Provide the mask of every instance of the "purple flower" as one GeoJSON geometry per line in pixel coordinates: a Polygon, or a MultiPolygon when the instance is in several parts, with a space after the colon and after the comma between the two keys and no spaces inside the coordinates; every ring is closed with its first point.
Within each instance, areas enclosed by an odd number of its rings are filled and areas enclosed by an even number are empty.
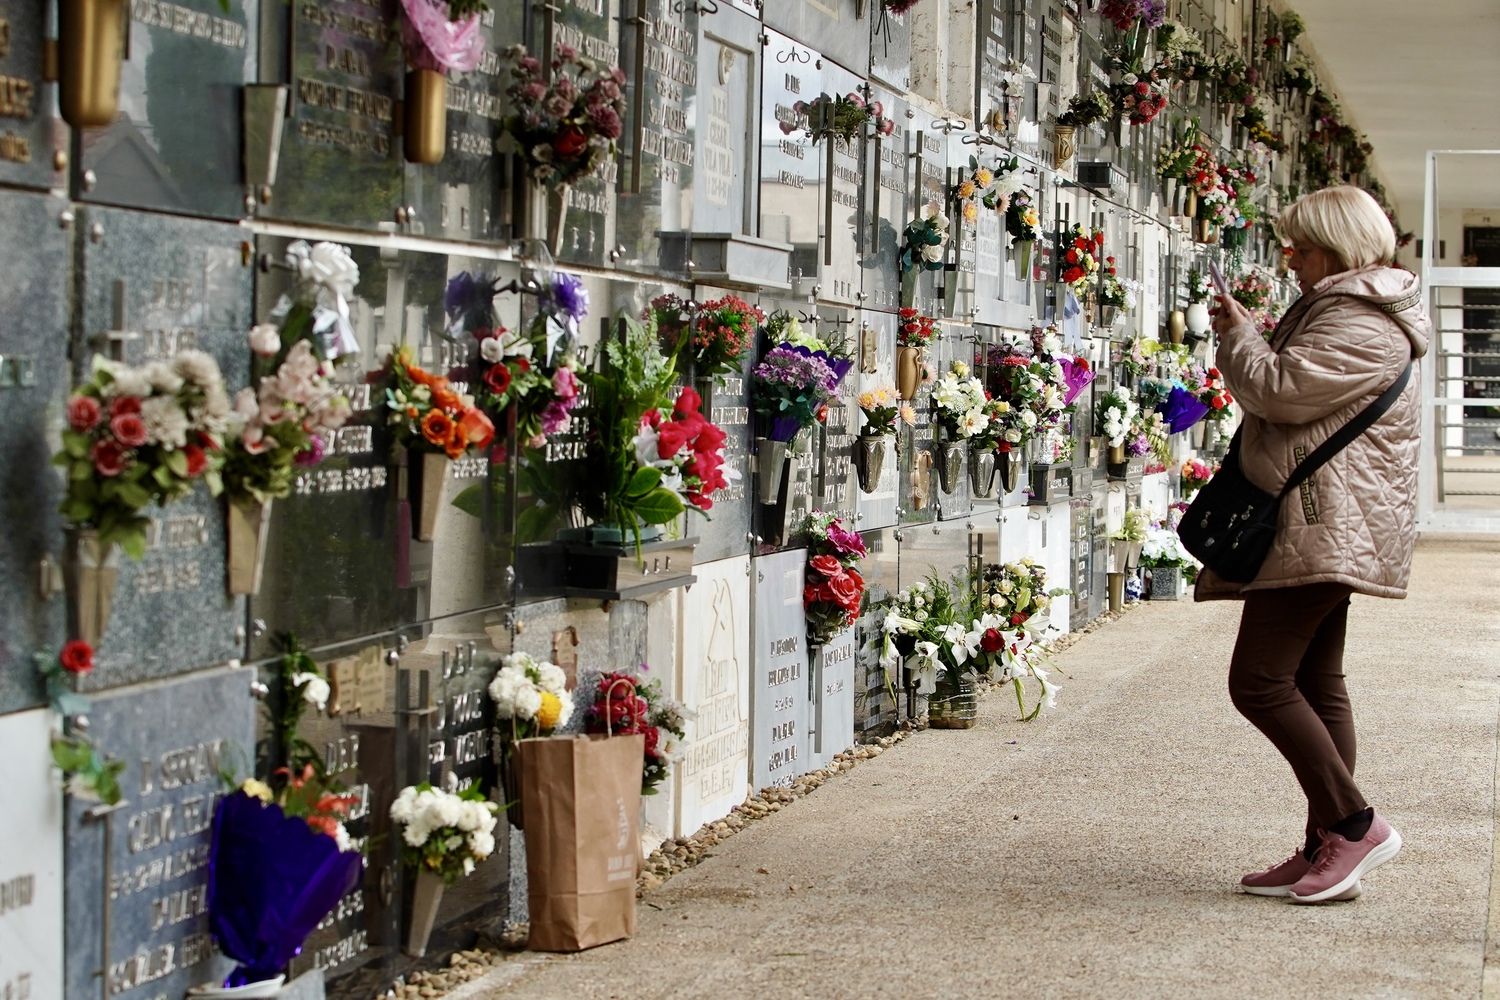
{"type": "Polygon", "coordinates": [[[312,434],[307,448],[297,454],[294,459],[297,465],[308,467],[319,464],[326,455],[326,447],[321,437],[316,434],[312,434]]]}
{"type": "Polygon", "coordinates": [[[541,413],[540,418],[543,433],[550,436],[568,430],[571,424],[569,409],[563,402],[555,400],[548,403],[541,413]]]}
{"type": "Polygon", "coordinates": [[[586,317],[589,307],[589,297],[581,279],[567,273],[557,273],[550,286],[542,292],[542,309],[549,311],[560,311],[577,322],[586,317]]]}
{"type": "Polygon", "coordinates": [[[828,526],[827,531],[828,540],[840,554],[857,556],[862,558],[867,554],[866,549],[861,537],[856,533],[846,529],[839,522],[835,521],[828,526]]]}
{"type": "Polygon", "coordinates": [[[1146,454],[1150,449],[1149,443],[1145,434],[1140,434],[1135,438],[1126,442],[1126,452],[1128,456],[1135,457],[1146,454]]]}
{"type": "Polygon", "coordinates": [[[450,279],[446,287],[444,303],[445,312],[451,317],[460,314],[469,308],[469,303],[474,291],[475,281],[468,271],[464,271],[450,279]]]}

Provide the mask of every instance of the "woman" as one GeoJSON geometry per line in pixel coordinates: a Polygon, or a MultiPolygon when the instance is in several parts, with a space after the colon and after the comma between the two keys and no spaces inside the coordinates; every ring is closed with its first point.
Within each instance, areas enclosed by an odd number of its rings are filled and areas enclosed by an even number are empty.
{"type": "Polygon", "coordinates": [[[1368,803],[1353,779],[1357,741],[1341,663],[1350,595],[1404,598],[1412,559],[1419,438],[1420,383],[1414,360],[1426,352],[1429,327],[1417,278],[1392,266],[1396,234],[1375,199],[1357,187],[1341,186],[1307,194],[1281,213],[1277,226],[1302,290],[1267,342],[1243,307],[1226,295],[1219,299],[1217,364],[1244,413],[1237,458],[1246,477],[1266,491],[1278,490],[1299,463],[1414,366],[1409,382],[1389,412],[1283,501],[1274,545],[1255,581],[1240,587],[1203,572],[1195,598],[1242,597],[1245,606],[1229,673],[1229,693],[1236,708],[1269,738],[1290,764],[1308,802],[1304,844],[1290,859],[1241,879],[1243,891],[1309,903],[1358,896],[1361,876],[1396,855],[1401,837],[1368,803]]]}

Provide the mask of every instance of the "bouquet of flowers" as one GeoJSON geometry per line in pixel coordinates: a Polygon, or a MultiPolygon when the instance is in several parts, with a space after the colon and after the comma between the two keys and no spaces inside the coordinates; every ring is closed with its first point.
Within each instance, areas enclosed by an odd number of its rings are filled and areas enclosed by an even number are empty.
{"type": "Polygon", "coordinates": [[[985,565],[977,595],[976,614],[990,613],[996,615],[1010,627],[1026,626],[1034,616],[1044,614],[1049,608],[1053,594],[1047,590],[1045,568],[1027,556],[1017,562],[985,565]]]}
{"type": "Polygon", "coordinates": [[[62,773],[67,794],[86,800],[112,805],[120,801],[122,794],[119,778],[125,767],[125,761],[106,756],[96,747],[76,720],[86,714],[90,704],[89,699],[73,690],[73,678],[80,678],[94,669],[94,649],[84,640],[74,639],[65,643],[55,656],[35,651],[33,660],[43,680],[47,699],[53,710],[70,724],[71,731],[65,734],[54,732],[49,743],[53,763],[62,773]]]}
{"type": "Polygon", "coordinates": [[[825,341],[814,332],[806,330],[795,316],[784,310],[779,310],[766,321],[766,330],[771,343],[790,348],[802,354],[816,358],[826,364],[836,377],[835,387],[844,379],[853,366],[854,360],[847,340],[843,338],[833,341],[825,341]]]}
{"type": "Polygon", "coordinates": [[[351,414],[349,400],[331,383],[328,364],[317,359],[311,340],[299,340],[284,351],[278,327],[264,324],[251,329],[248,339],[258,367],[283,355],[278,368],[259,377],[255,386],[240,390],[233,403],[240,433],[226,439],[221,479],[229,499],[263,504],[290,494],[296,466],[316,466],[323,458],[334,433],[345,424],[351,414]]]}
{"type": "Polygon", "coordinates": [[[162,505],[185,497],[201,480],[215,496],[223,489],[219,474],[223,459],[223,439],[235,420],[216,360],[204,352],[191,350],[179,353],[170,361],[157,361],[138,368],[95,356],[89,378],[73,392],[66,406],[67,427],[62,434],[62,447],[52,461],[67,470],[67,486],[61,506],[62,517],[73,527],[97,531],[99,543],[105,550],[116,545],[137,560],[144,555],[149,521],[140,511],[153,501],[162,505]]]}
{"type": "Polygon", "coordinates": [[[296,276],[292,291],[280,297],[269,315],[272,324],[279,328],[283,348],[289,348],[300,340],[311,340],[319,360],[332,362],[341,357],[358,353],[359,345],[353,334],[349,302],[359,278],[359,269],[347,247],[329,242],[312,244],[299,240],[288,245],[285,260],[286,267],[296,276]]]}
{"type": "Polygon", "coordinates": [[[838,377],[826,362],[812,353],[785,345],[779,345],[768,352],[753,371],[752,405],[768,429],[767,437],[778,442],[789,442],[803,429],[822,417],[838,383],[838,377]]]}
{"type": "Polygon", "coordinates": [[[1254,101],[1256,94],[1255,87],[1258,81],[1258,72],[1252,67],[1247,66],[1243,59],[1232,53],[1224,53],[1217,61],[1215,80],[1217,84],[1217,98],[1220,105],[1231,106],[1247,105],[1254,101]]]}
{"type": "Polygon", "coordinates": [[[547,661],[539,661],[523,651],[506,656],[488,688],[488,692],[496,707],[496,718],[502,721],[499,738],[507,745],[517,740],[548,735],[568,722],[574,710],[573,697],[566,687],[567,679],[563,669],[547,661]]]}
{"type": "Polygon", "coordinates": [[[994,211],[1007,212],[1011,197],[1020,191],[1020,182],[1016,174],[1019,162],[1017,157],[1001,158],[994,169],[980,166],[977,157],[970,156],[969,175],[953,188],[953,195],[960,204],[963,221],[973,224],[977,219],[980,205],[994,211]]]}
{"type": "Polygon", "coordinates": [[[662,694],[659,680],[641,681],[637,675],[614,671],[601,677],[596,688],[595,700],[586,712],[584,730],[590,734],[644,735],[645,745],[642,778],[642,795],[657,794],[657,786],[667,775],[670,764],[680,759],[686,723],[692,716],[683,706],[662,694]]]}
{"type": "Polygon", "coordinates": [[[252,778],[218,801],[212,821],[207,898],[210,931],[222,952],[240,964],[222,983],[227,989],[277,979],[314,930],[358,883],[363,873],[363,856],[352,844],[343,823],[360,800],[334,787],[311,762],[296,772],[281,771],[284,782],[278,793],[267,783],[252,778]]]}
{"type": "Polygon", "coordinates": [[[884,615],[878,632],[871,632],[867,653],[873,654],[886,674],[887,684],[892,690],[891,671],[898,666],[906,666],[919,694],[933,694],[939,674],[959,671],[977,648],[978,637],[970,637],[964,599],[955,596],[955,588],[935,574],[924,580],[919,580],[884,603],[884,615]]]}
{"type": "Polygon", "coordinates": [[[935,201],[925,205],[922,215],[908,224],[905,230],[899,262],[903,275],[924,270],[941,270],[948,240],[950,221],[935,201]]]}
{"type": "Polygon", "coordinates": [[[1202,39],[1195,31],[1179,21],[1166,19],[1157,29],[1155,39],[1157,53],[1162,62],[1172,69],[1179,70],[1193,61],[1193,57],[1201,56],[1204,50],[1202,39]]]}
{"type": "Polygon", "coordinates": [[[897,339],[898,346],[922,349],[928,348],[936,337],[935,319],[921,314],[916,308],[904,307],[899,309],[897,339]]]}
{"type": "Polygon", "coordinates": [[[1299,54],[1290,61],[1283,71],[1282,82],[1284,87],[1299,94],[1310,95],[1316,88],[1317,84],[1315,72],[1311,63],[1306,57],[1299,54]]]}
{"type": "Polygon", "coordinates": [[[1126,73],[1119,84],[1112,89],[1121,112],[1125,115],[1132,126],[1147,124],[1156,118],[1168,105],[1168,83],[1160,78],[1156,70],[1150,70],[1140,74],[1126,73]]]}
{"type": "Polygon", "coordinates": [[[1180,470],[1181,488],[1184,498],[1192,496],[1199,489],[1210,479],[1216,470],[1198,458],[1190,458],[1184,462],[1180,470]]]}
{"type": "MultiPolygon", "coordinates": [[[[884,136],[893,134],[896,122],[884,116],[883,103],[877,100],[867,101],[860,93],[852,91],[845,96],[822,94],[811,102],[796,101],[792,109],[806,118],[811,139],[815,144],[825,137],[832,137],[847,145],[866,135],[866,127],[873,123],[877,134],[884,136]]],[[[784,135],[798,130],[796,125],[783,121],[780,126],[784,135]]]]}
{"type": "Polygon", "coordinates": [[[1139,457],[1149,453],[1164,467],[1170,461],[1169,428],[1163,414],[1157,410],[1138,409],[1129,431],[1129,437],[1125,446],[1126,454],[1130,457],[1139,457]]]}
{"type": "Polygon", "coordinates": [[[1167,180],[1187,181],[1198,157],[1198,132],[1195,120],[1190,126],[1173,135],[1160,146],[1155,161],[1155,169],[1158,176],[1167,180]]]}
{"type": "Polygon", "coordinates": [[[1139,21],[1144,22],[1145,27],[1153,29],[1160,27],[1164,21],[1166,4],[1163,0],[1104,0],[1100,10],[1101,17],[1108,21],[1121,31],[1129,31],[1139,21]]]}
{"type": "Polygon", "coordinates": [[[559,44],[554,48],[549,79],[543,72],[540,61],[519,44],[510,50],[512,80],[507,89],[509,111],[500,122],[515,151],[524,159],[532,179],[552,187],[572,184],[586,177],[616,155],[625,109],[623,95],[626,77],[619,67],[605,67],[567,45],[559,44]]]}
{"type": "Polygon", "coordinates": [[[671,411],[653,409],[643,415],[638,432],[633,440],[638,468],[631,480],[639,490],[659,485],[676,492],[687,507],[705,512],[713,507],[712,493],[727,486],[730,480],[738,477],[738,471],[725,464],[724,447],[726,436],[722,429],[701,415],[701,396],[690,386],[683,386],[671,411]],[[652,476],[648,470],[658,470],[660,478],[652,476]]]}
{"type": "Polygon", "coordinates": [[[697,377],[717,377],[739,373],[743,357],[754,341],[757,328],[766,318],[761,309],[732,294],[703,303],[694,320],[687,314],[686,305],[678,296],[668,294],[653,299],[651,305],[664,346],[669,352],[681,350],[691,357],[697,377]],[[679,348],[680,340],[692,325],[689,343],[679,348]]]}
{"type": "Polygon", "coordinates": [[[1115,389],[1102,395],[1096,403],[1096,432],[1106,438],[1110,447],[1121,447],[1127,445],[1127,440],[1132,437],[1132,432],[1139,410],[1135,400],[1123,390],[1115,389]]]}
{"type": "Polygon", "coordinates": [[[1009,204],[1006,209],[1006,230],[1015,242],[1035,241],[1040,236],[1040,220],[1030,196],[1020,190],[1011,196],[1009,204]]]}
{"type": "Polygon", "coordinates": [[[1056,119],[1059,125],[1081,128],[1109,117],[1114,112],[1114,106],[1108,94],[1098,91],[1091,91],[1084,94],[1076,95],[1070,100],[1067,109],[1056,119]]]}
{"type": "Polygon", "coordinates": [[[1218,172],[1218,164],[1214,152],[1200,141],[1195,141],[1192,148],[1193,159],[1183,179],[1189,186],[1198,198],[1202,199],[1212,194],[1219,189],[1220,184],[1218,172]]]}
{"type": "Polygon", "coordinates": [[[424,783],[404,788],[390,807],[390,818],[402,828],[402,860],[408,867],[440,877],[447,885],[472,873],[477,863],[486,860],[495,850],[498,804],[488,801],[477,785],[458,792],[445,791],[424,783]]]}
{"type": "Polygon", "coordinates": [[[1270,283],[1259,271],[1250,270],[1232,279],[1230,285],[1230,295],[1253,314],[1265,312],[1271,304],[1273,291],[1270,283]]]}
{"type": "Polygon", "coordinates": [[[992,422],[998,421],[998,425],[987,428],[999,451],[1007,452],[1025,445],[1039,430],[1056,422],[1063,409],[1063,394],[1051,380],[1053,361],[1008,350],[1003,344],[991,349],[988,369],[990,402],[986,410],[992,422]]]}
{"type": "Polygon", "coordinates": [[[1079,299],[1086,295],[1099,269],[1098,257],[1103,251],[1104,235],[1102,230],[1089,230],[1081,224],[1075,224],[1064,240],[1061,252],[1062,268],[1061,274],[1063,282],[1070,286],[1079,299]]]}
{"type": "Polygon", "coordinates": [[[808,558],[805,575],[804,598],[809,644],[825,644],[857,621],[866,585],[857,568],[866,551],[863,540],[835,515],[816,510],[809,516],[806,527],[809,535],[808,558]]]}
{"type": "Polygon", "coordinates": [[[932,392],[934,415],[937,425],[945,432],[947,440],[969,439],[986,430],[989,420],[985,413],[987,398],[983,383],[971,374],[969,366],[961,361],[954,361],[947,373],[937,380],[932,392]]]}
{"type": "Polygon", "coordinates": [[[1218,421],[1231,419],[1233,415],[1231,407],[1234,399],[1222,382],[1222,375],[1217,367],[1208,367],[1205,378],[1197,394],[1200,401],[1208,406],[1207,419],[1218,421]]]}
{"type": "Polygon", "coordinates": [[[1177,531],[1168,525],[1154,524],[1147,531],[1141,557],[1142,565],[1148,567],[1191,567],[1196,563],[1182,546],[1177,531]]]}
{"type": "Polygon", "coordinates": [[[857,401],[864,418],[864,424],[859,433],[866,436],[880,436],[893,433],[898,418],[907,425],[915,424],[915,413],[911,406],[900,403],[894,388],[882,386],[861,393],[857,401]]]}
{"type": "Polygon", "coordinates": [[[1134,307],[1134,299],[1126,285],[1118,276],[1114,257],[1109,255],[1105,259],[1098,285],[1098,305],[1124,309],[1128,311],[1134,307]]]}
{"type": "Polygon", "coordinates": [[[485,39],[479,17],[487,7],[485,0],[402,0],[401,38],[407,61],[413,68],[437,71],[466,73],[476,69],[485,52],[485,39]]]}
{"type": "Polygon", "coordinates": [[[494,426],[484,412],[473,405],[472,398],[460,395],[445,377],[432,375],[414,364],[409,347],[403,346],[392,352],[385,368],[375,376],[384,384],[388,423],[398,444],[417,452],[444,453],[450,459],[460,458],[471,448],[483,451],[494,439],[494,426]]]}

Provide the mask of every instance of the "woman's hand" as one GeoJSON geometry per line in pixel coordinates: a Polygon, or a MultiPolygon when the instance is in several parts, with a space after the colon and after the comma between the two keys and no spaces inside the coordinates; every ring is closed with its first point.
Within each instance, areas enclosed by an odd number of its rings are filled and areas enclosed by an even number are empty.
{"type": "Polygon", "coordinates": [[[1218,296],[1218,304],[1213,313],[1213,330],[1221,336],[1242,323],[1254,325],[1253,319],[1248,311],[1241,303],[1229,296],[1218,296]]]}

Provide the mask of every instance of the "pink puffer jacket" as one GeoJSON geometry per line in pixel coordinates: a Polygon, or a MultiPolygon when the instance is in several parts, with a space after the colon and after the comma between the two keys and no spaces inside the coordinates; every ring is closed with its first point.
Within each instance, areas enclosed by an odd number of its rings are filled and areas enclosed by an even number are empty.
{"type": "MultiPolygon", "coordinates": [[[[1379,265],[1328,276],[1291,306],[1268,344],[1249,324],[1232,329],[1221,338],[1216,361],[1244,416],[1239,455],[1243,472],[1255,485],[1275,493],[1299,462],[1388,388],[1410,360],[1425,355],[1430,330],[1418,279],[1411,272],[1379,265]]],[[[1242,590],[1288,587],[1321,582],[1342,582],[1367,595],[1405,598],[1413,550],[1420,430],[1421,373],[1415,363],[1409,384],[1387,414],[1282,501],[1277,538],[1257,578],[1242,588],[1202,572],[1195,596],[1199,600],[1237,596],[1242,590]]]]}

